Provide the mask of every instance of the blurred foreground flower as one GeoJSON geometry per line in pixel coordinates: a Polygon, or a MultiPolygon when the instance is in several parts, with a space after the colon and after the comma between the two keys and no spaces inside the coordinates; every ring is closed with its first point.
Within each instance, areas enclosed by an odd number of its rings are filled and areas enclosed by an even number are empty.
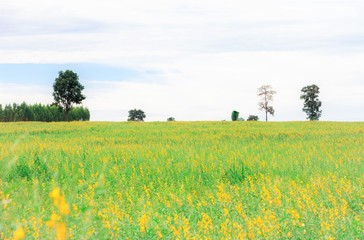
{"type": "Polygon", "coordinates": [[[19,227],[14,233],[13,235],[13,239],[16,240],[21,240],[25,238],[25,230],[21,227],[19,227]]]}
{"type": "Polygon", "coordinates": [[[62,215],[69,215],[70,213],[70,208],[64,197],[61,193],[61,192],[60,188],[55,188],[49,195],[50,197],[53,201],[54,206],[56,206],[59,210],[60,215],[56,214],[57,213],[52,213],[51,218],[46,224],[48,227],[56,229],[55,230],[55,239],[60,240],[66,240],[67,238],[67,225],[62,220],[62,215]]]}

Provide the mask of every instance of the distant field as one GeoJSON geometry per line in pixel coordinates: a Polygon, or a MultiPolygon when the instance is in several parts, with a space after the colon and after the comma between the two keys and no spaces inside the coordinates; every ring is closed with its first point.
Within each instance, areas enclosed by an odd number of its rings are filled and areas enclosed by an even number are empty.
{"type": "Polygon", "coordinates": [[[299,122],[279,123],[249,122],[176,122],[154,123],[75,123],[18,123],[0,124],[0,239],[20,238],[35,239],[69,238],[74,239],[156,239],[160,238],[177,239],[222,239],[364,239],[364,123],[299,122]]]}

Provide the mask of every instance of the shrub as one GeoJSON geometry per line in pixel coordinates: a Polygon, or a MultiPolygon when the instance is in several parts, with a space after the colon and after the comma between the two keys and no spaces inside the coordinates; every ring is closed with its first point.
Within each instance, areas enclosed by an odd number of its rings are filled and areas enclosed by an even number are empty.
{"type": "Polygon", "coordinates": [[[258,116],[254,115],[249,115],[247,119],[247,121],[258,121],[259,120],[258,116]]]}
{"type": "Polygon", "coordinates": [[[175,121],[175,118],[174,117],[171,117],[167,118],[167,121],[175,121]]]}

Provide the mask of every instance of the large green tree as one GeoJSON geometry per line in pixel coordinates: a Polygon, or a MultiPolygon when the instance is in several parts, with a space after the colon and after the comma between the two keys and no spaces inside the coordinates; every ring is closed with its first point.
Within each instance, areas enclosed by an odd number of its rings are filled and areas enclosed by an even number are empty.
{"type": "Polygon", "coordinates": [[[321,116],[322,110],[320,110],[322,103],[318,98],[318,94],[320,93],[319,88],[317,85],[313,84],[314,85],[309,85],[302,88],[301,90],[301,94],[300,99],[304,99],[304,106],[302,110],[307,113],[307,119],[311,120],[318,120],[321,116]]]}
{"type": "Polygon", "coordinates": [[[130,110],[129,109],[129,114],[128,121],[144,121],[144,119],[146,116],[144,112],[145,111],[134,109],[130,110]]]}
{"type": "Polygon", "coordinates": [[[77,74],[70,70],[65,71],[60,71],[58,76],[55,80],[53,87],[54,91],[53,94],[55,102],[64,112],[65,120],[68,121],[68,114],[72,108],[74,104],[81,104],[86,97],[82,93],[84,86],[79,82],[79,78],[77,74]]]}

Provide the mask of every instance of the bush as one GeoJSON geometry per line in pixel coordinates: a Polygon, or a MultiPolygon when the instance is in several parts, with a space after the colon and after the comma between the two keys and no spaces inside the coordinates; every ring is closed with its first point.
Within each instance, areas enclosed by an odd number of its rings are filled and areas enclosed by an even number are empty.
{"type": "Polygon", "coordinates": [[[175,118],[174,117],[171,117],[167,118],[167,121],[175,121],[175,118]]]}
{"type": "Polygon", "coordinates": [[[248,116],[247,121],[258,121],[259,120],[258,116],[254,115],[249,115],[249,118],[248,116]]]}

